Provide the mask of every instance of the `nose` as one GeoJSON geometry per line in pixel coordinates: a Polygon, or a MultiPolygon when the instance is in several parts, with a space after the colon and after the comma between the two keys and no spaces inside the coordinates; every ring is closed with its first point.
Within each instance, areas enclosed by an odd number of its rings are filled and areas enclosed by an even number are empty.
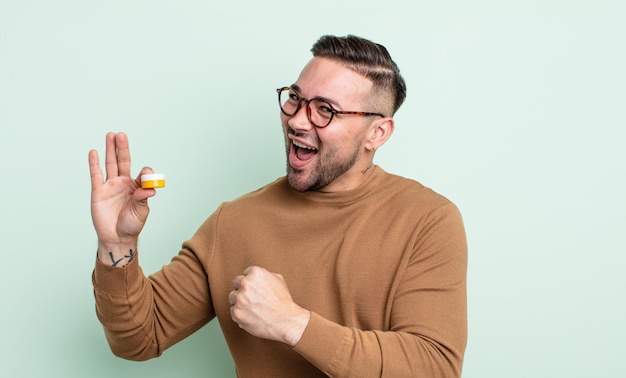
{"type": "Polygon", "coordinates": [[[292,129],[297,130],[310,130],[314,128],[314,126],[311,122],[309,112],[310,110],[308,102],[302,101],[300,108],[296,113],[288,119],[287,123],[292,129]]]}

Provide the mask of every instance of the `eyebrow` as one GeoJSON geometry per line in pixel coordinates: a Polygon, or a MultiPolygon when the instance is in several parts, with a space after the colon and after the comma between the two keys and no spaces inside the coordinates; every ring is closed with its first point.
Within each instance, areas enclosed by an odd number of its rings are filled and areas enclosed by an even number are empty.
{"type": "MultiPolygon", "coordinates": [[[[338,110],[341,110],[341,106],[334,100],[324,97],[320,96],[316,96],[311,99],[311,100],[315,99],[323,101],[328,103],[338,110]]],[[[301,87],[296,84],[292,84],[290,87],[299,93],[303,92],[302,91],[301,87]]]]}

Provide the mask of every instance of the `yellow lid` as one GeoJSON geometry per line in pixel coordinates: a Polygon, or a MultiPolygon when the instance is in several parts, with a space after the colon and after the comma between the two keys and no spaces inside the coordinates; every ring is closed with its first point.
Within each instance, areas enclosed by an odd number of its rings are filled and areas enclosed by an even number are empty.
{"type": "Polygon", "coordinates": [[[161,188],[165,187],[165,175],[163,174],[146,174],[141,176],[142,188],[161,188]]]}

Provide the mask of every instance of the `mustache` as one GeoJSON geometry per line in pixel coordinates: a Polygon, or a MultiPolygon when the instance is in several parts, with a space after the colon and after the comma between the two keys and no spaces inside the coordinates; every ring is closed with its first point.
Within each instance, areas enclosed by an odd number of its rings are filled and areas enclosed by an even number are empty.
{"type": "Polygon", "coordinates": [[[289,127],[287,131],[288,135],[299,137],[301,137],[305,136],[305,133],[298,131],[294,130],[293,128],[289,127]]]}
{"type": "Polygon", "coordinates": [[[300,138],[300,139],[309,141],[309,143],[316,144],[320,144],[320,142],[317,135],[314,131],[302,131],[296,130],[291,127],[287,127],[287,136],[290,137],[295,137],[300,138]]]}

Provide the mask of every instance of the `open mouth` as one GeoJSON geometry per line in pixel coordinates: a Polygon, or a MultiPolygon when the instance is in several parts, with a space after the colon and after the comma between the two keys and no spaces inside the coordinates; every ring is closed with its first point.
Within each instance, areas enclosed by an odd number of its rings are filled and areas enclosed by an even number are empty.
{"type": "Polygon", "coordinates": [[[293,149],[294,155],[298,160],[303,161],[307,161],[313,158],[319,152],[316,148],[305,145],[296,141],[292,140],[293,149]]]}
{"type": "Polygon", "coordinates": [[[318,149],[312,146],[305,141],[300,139],[296,140],[295,136],[290,135],[289,138],[291,142],[291,145],[289,153],[289,165],[293,168],[297,170],[303,169],[312,162],[314,161],[318,154],[318,149]]]}

